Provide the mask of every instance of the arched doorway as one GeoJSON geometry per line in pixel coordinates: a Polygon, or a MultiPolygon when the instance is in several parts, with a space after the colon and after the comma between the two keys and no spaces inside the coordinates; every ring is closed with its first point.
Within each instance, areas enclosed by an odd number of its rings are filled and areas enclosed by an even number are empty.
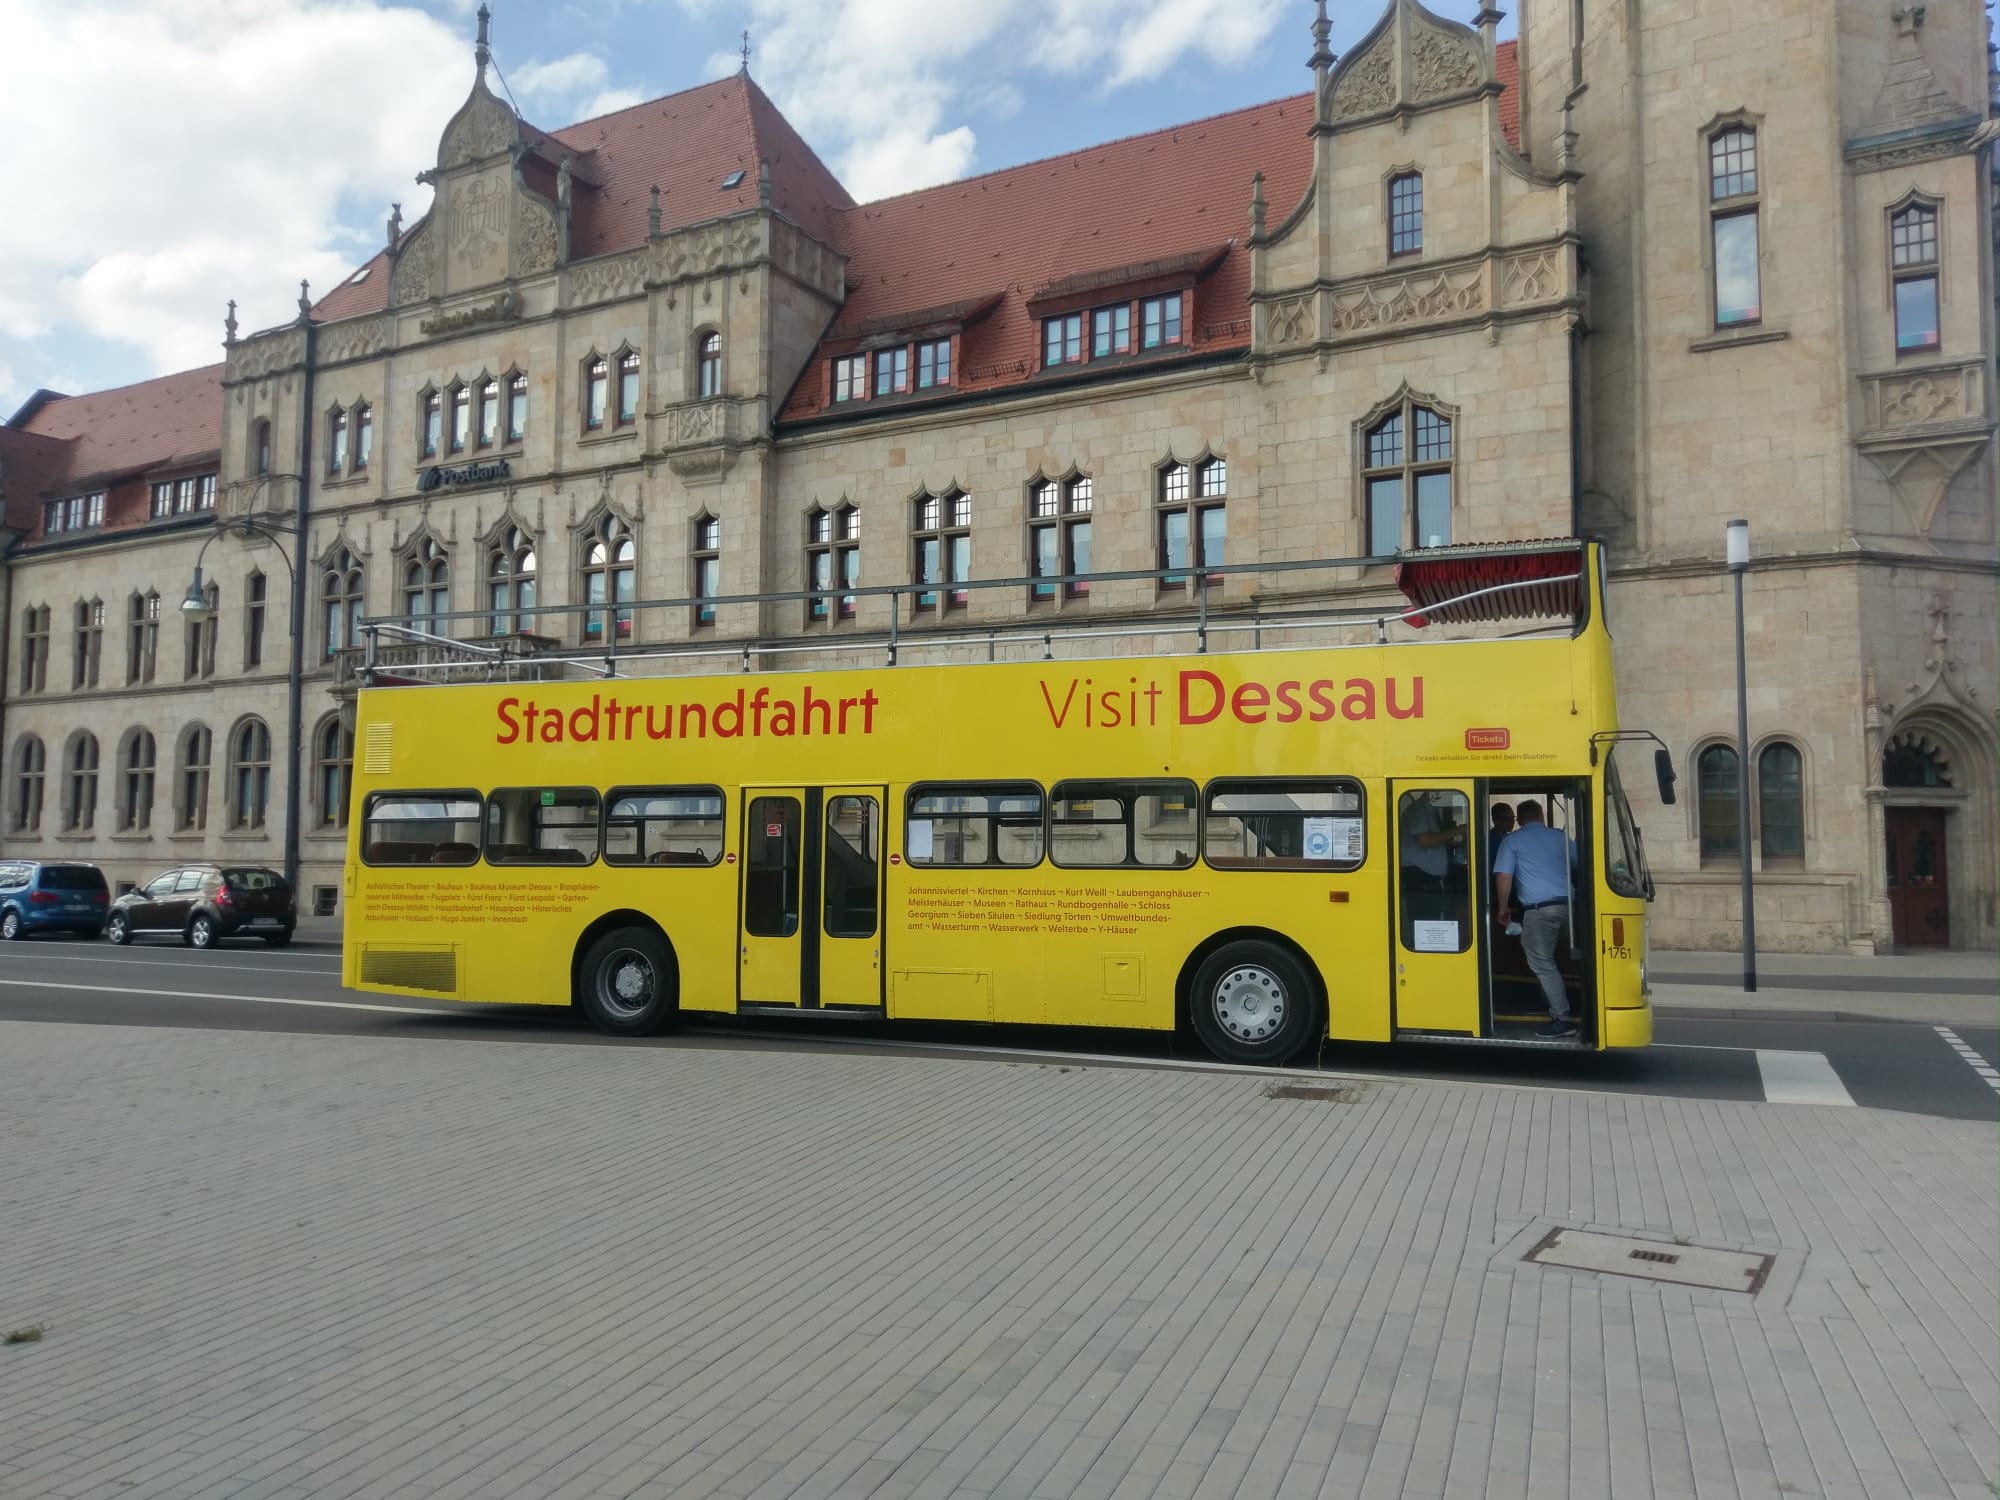
{"type": "Polygon", "coordinates": [[[1920,729],[1905,729],[1892,737],[1883,750],[1882,785],[1893,799],[1884,809],[1885,872],[1893,941],[1899,947],[1948,947],[1951,943],[1951,905],[1949,805],[1937,796],[1953,792],[1953,771],[1946,748],[1920,729]]]}

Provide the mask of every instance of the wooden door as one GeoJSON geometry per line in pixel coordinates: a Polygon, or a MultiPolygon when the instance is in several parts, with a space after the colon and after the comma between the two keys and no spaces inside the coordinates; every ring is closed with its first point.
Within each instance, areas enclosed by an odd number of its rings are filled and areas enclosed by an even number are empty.
{"type": "Polygon", "coordinates": [[[1892,918],[1892,939],[1898,947],[1949,946],[1946,817],[1942,809],[1913,807],[1891,807],[1885,810],[1887,886],[1892,918]]]}

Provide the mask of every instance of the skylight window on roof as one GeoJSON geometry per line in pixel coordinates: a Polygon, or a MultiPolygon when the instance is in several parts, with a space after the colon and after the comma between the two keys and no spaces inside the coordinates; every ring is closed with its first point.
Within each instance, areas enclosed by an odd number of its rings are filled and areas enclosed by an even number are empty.
{"type": "Polygon", "coordinates": [[[728,174],[721,182],[721,187],[724,191],[737,189],[744,180],[746,174],[744,170],[738,169],[728,174]]]}
{"type": "Polygon", "coordinates": [[[346,285],[358,285],[369,276],[372,266],[364,265],[350,277],[346,285]]]}

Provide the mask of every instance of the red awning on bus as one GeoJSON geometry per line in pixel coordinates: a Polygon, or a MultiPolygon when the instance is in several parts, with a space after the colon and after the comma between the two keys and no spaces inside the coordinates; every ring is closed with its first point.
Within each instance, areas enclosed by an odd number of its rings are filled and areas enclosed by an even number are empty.
{"type": "Polygon", "coordinates": [[[1488,623],[1543,618],[1576,619],[1582,611],[1585,585],[1584,543],[1574,539],[1551,539],[1509,544],[1429,548],[1407,556],[1394,566],[1394,581],[1418,612],[1406,617],[1408,623],[1420,628],[1431,623],[1488,623]]]}

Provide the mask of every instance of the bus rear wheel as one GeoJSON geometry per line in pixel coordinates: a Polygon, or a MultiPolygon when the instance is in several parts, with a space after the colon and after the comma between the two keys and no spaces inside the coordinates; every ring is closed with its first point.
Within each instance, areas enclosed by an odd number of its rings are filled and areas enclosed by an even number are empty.
{"type": "Polygon", "coordinates": [[[1319,1008],[1316,990],[1304,968],[1290,954],[1269,942],[1245,941],[1228,944],[1208,957],[1197,970],[1192,987],[1192,1023],[1203,1044],[1222,1061],[1276,1066],[1289,1060],[1306,1046],[1315,1028],[1319,1008]]]}
{"type": "Polygon", "coordinates": [[[677,972],[665,942],[655,933],[640,927],[626,927],[602,934],[588,948],[578,972],[578,1002],[598,1030],[613,1036],[641,1036],[655,1034],[671,1024],[677,1015],[677,972]]]}

